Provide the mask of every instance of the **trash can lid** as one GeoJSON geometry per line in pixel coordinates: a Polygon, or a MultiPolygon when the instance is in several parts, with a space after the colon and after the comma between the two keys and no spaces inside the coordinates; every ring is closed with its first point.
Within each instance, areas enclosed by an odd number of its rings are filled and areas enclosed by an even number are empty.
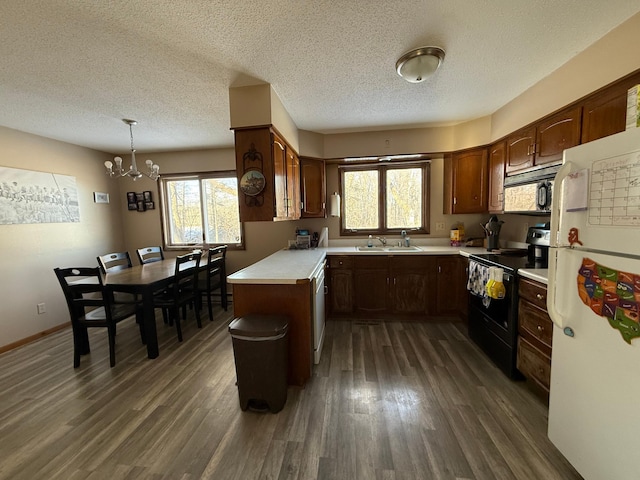
{"type": "Polygon", "coordinates": [[[242,317],[236,318],[229,324],[229,331],[233,336],[248,337],[269,337],[278,336],[286,333],[288,326],[288,318],[283,315],[249,314],[242,317]]]}

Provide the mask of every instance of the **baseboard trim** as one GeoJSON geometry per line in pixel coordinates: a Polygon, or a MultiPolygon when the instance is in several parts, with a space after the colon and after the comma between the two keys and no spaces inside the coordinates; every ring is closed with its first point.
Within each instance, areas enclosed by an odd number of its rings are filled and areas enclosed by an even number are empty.
{"type": "Polygon", "coordinates": [[[65,323],[61,324],[33,335],[17,341],[4,346],[0,346],[0,354],[1,354],[14,349],[33,342],[46,336],[64,329],[71,326],[70,321],[65,323]]]}

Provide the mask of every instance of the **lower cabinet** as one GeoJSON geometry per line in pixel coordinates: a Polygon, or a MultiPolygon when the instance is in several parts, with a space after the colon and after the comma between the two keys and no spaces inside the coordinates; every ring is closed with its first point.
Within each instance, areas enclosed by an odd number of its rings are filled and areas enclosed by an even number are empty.
{"type": "Polygon", "coordinates": [[[519,284],[518,337],[517,367],[543,399],[548,400],[550,381],[553,325],[546,309],[546,300],[547,290],[545,285],[528,279],[520,278],[519,284]]]}
{"type": "Polygon", "coordinates": [[[353,313],[360,316],[381,316],[394,314],[404,316],[466,316],[466,260],[455,255],[443,256],[416,255],[394,256],[360,255],[348,256],[328,256],[329,271],[329,315],[339,316],[343,314],[353,313]]]}

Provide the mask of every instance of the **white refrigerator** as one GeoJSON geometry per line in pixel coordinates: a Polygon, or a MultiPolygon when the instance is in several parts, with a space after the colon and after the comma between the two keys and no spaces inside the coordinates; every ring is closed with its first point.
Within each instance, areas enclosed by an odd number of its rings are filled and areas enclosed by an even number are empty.
{"type": "Polygon", "coordinates": [[[553,189],[551,223],[551,247],[549,252],[548,311],[554,323],[549,411],[548,437],[586,480],[640,480],[640,325],[639,321],[640,289],[640,127],[566,150],[553,189]]]}

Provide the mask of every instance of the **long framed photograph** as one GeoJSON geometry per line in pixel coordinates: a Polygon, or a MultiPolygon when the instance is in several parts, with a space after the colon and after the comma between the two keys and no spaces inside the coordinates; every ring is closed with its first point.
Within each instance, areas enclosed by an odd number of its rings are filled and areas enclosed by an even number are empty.
{"type": "Polygon", "coordinates": [[[144,201],[141,200],[137,202],[137,211],[142,212],[143,212],[146,210],[146,206],[144,201]]]}
{"type": "Polygon", "coordinates": [[[145,202],[152,202],[152,192],[150,191],[144,191],[143,194],[143,198],[145,202]]]}
{"type": "Polygon", "coordinates": [[[95,203],[99,203],[108,204],[109,202],[109,195],[108,193],[98,192],[93,192],[94,197],[94,201],[95,203]]]}
{"type": "Polygon", "coordinates": [[[127,192],[127,203],[130,204],[135,204],[137,201],[136,196],[136,192],[127,192]]]}

